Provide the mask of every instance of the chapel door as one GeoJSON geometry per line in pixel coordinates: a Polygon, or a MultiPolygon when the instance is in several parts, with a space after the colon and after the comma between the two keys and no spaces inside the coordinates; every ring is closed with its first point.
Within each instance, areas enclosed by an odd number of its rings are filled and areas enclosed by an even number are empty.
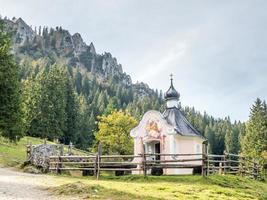
{"type": "MultiPolygon", "coordinates": [[[[155,143],[155,152],[156,154],[160,154],[161,153],[160,150],[160,143],[158,142],[159,143],[155,143]]],[[[156,160],[160,160],[160,155],[156,155],[155,158],[156,160]]]]}

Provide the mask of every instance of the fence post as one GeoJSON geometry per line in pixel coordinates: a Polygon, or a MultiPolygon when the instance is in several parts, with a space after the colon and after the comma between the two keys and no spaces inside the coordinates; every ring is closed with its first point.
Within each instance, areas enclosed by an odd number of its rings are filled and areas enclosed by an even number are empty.
{"type": "Polygon", "coordinates": [[[207,174],[207,162],[208,160],[207,153],[206,142],[208,141],[204,141],[202,144],[202,176],[206,176],[207,174]]]}
{"type": "Polygon", "coordinates": [[[102,146],[100,142],[98,146],[97,161],[97,181],[99,179],[100,173],[100,166],[101,158],[102,150],[102,146]]]}
{"type": "Polygon", "coordinates": [[[68,154],[71,155],[72,155],[72,145],[73,147],[71,140],[68,147],[68,154]]]}
{"type": "Polygon", "coordinates": [[[222,169],[220,174],[222,174],[222,172],[223,170],[223,172],[224,176],[227,172],[227,166],[228,168],[227,163],[228,163],[227,160],[227,155],[226,151],[222,152],[224,153],[223,161],[223,165],[222,164],[221,162],[220,168],[222,169]],[[223,168],[221,167],[223,166],[224,167],[223,168]]]}
{"type": "Polygon", "coordinates": [[[209,144],[207,144],[207,161],[206,159],[207,163],[207,176],[209,176],[209,169],[210,171],[209,167],[210,163],[209,165],[209,156],[208,158],[209,154],[209,144]]]}
{"type": "Polygon", "coordinates": [[[260,178],[260,165],[258,160],[256,163],[256,165],[257,179],[260,178]]]}
{"type": "Polygon", "coordinates": [[[145,146],[146,145],[143,145],[142,160],[143,174],[145,178],[147,176],[146,161],[145,146]]]}
{"type": "Polygon", "coordinates": [[[222,162],[220,162],[219,165],[219,175],[222,175],[222,162]]]}
{"type": "Polygon", "coordinates": [[[240,164],[239,165],[239,171],[242,178],[244,175],[244,168],[243,163],[244,165],[243,161],[244,163],[243,157],[241,154],[239,157],[240,164]]]}
{"type": "Polygon", "coordinates": [[[255,160],[255,158],[253,158],[253,177],[256,181],[257,177],[257,164],[255,160]]]}
{"type": "Polygon", "coordinates": [[[57,168],[56,173],[59,174],[60,174],[60,169],[58,168],[60,168],[59,164],[60,160],[59,157],[61,156],[58,156],[56,167],[57,168]]]}
{"type": "Polygon", "coordinates": [[[95,159],[94,168],[94,175],[97,179],[97,174],[98,160],[98,151],[95,155],[95,159]]]}
{"type": "Polygon", "coordinates": [[[60,146],[60,154],[58,159],[58,163],[57,172],[59,174],[61,174],[61,168],[63,167],[62,162],[62,157],[60,157],[64,155],[64,146],[62,143],[60,146]]]}
{"type": "Polygon", "coordinates": [[[144,177],[148,176],[147,175],[146,162],[146,157],[145,153],[141,154],[143,155],[143,165],[144,177]]]}

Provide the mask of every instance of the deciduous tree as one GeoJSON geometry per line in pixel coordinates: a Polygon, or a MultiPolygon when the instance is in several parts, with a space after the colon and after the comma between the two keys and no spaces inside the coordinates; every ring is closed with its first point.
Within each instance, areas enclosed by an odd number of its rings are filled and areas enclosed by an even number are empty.
{"type": "Polygon", "coordinates": [[[95,134],[96,140],[97,142],[101,142],[103,150],[103,153],[114,154],[129,154],[133,153],[133,140],[130,136],[129,134],[131,129],[137,125],[137,120],[128,113],[126,113],[122,111],[115,111],[110,114],[106,116],[102,116],[98,117],[99,122],[98,123],[98,127],[99,131],[95,134]]]}

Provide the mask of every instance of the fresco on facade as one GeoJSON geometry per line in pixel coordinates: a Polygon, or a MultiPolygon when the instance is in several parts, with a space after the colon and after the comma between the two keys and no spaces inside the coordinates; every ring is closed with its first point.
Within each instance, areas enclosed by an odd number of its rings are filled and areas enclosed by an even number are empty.
{"type": "Polygon", "coordinates": [[[151,119],[147,121],[146,126],[146,133],[144,138],[147,139],[160,139],[161,135],[162,128],[159,122],[158,121],[158,120],[151,119]]]}
{"type": "Polygon", "coordinates": [[[144,140],[151,140],[155,139],[158,140],[164,138],[162,137],[166,137],[166,133],[167,134],[173,130],[173,128],[166,123],[163,119],[161,113],[157,111],[148,111],[143,117],[138,126],[131,130],[131,131],[130,135],[134,138],[138,138],[144,140]]]}

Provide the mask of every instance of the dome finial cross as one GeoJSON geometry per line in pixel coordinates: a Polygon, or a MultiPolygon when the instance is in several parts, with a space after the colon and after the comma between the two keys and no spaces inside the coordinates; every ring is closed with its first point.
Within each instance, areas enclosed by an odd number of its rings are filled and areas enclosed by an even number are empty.
{"type": "Polygon", "coordinates": [[[169,88],[165,94],[164,97],[167,102],[167,108],[175,107],[178,108],[178,103],[180,95],[175,89],[173,85],[173,75],[171,72],[170,76],[171,84],[169,88]]]}
{"type": "Polygon", "coordinates": [[[173,74],[172,73],[170,74],[171,86],[173,85],[173,74]]]}

